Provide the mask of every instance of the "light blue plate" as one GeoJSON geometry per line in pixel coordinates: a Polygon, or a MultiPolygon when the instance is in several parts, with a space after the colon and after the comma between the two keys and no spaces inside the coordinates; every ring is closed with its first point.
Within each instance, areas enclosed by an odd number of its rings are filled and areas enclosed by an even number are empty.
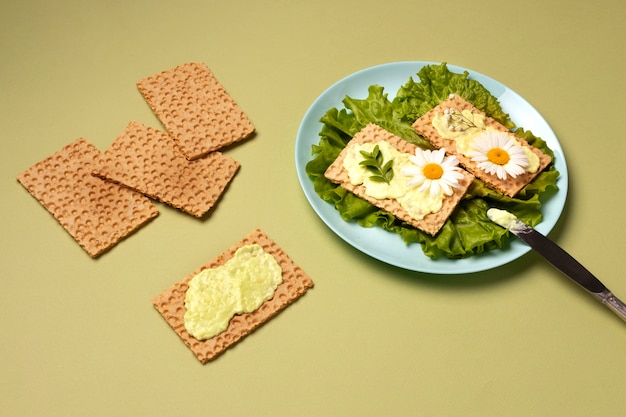
{"type": "MultiPolygon", "coordinates": [[[[405,244],[399,236],[378,227],[364,228],[353,222],[345,222],[335,208],[317,195],[305,170],[306,165],[312,158],[312,145],[319,144],[319,135],[322,125],[318,120],[331,108],[344,109],[342,101],[346,95],[356,99],[366,99],[369,85],[377,84],[384,87],[389,99],[393,99],[397,91],[412,77],[418,82],[417,72],[426,65],[437,65],[441,63],[416,61],[390,63],[372,67],[359,71],[337,82],[320,95],[307,111],[298,130],[295,148],[296,167],[300,183],[311,206],[328,227],[348,243],[364,253],[385,263],[409,270],[437,274],[461,274],[482,271],[503,265],[517,259],[531,249],[519,240],[513,240],[506,250],[495,250],[465,259],[454,260],[445,258],[433,260],[425,256],[419,244],[405,244]]],[[[554,152],[556,169],[561,173],[558,182],[559,189],[542,207],[544,219],[535,229],[547,235],[557,222],[563,210],[567,196],[568,178],[566,163],[561,146],[551,128],[541,115],[522,97],[496,80],[471,70],[452,65],[446,65],[450,71],[460,73],[467,71],[470,78],[475,79],[488,89],[499,101],[503,109],[517,125],[542,138],[554,152]]]]}

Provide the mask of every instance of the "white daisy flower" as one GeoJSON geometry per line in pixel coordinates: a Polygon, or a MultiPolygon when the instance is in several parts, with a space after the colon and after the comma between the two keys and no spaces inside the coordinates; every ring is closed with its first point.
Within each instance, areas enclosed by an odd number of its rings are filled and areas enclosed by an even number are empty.
{"type": "Polygon", "coordinates": [[[453,194],[453,188],[459,188],[458,181],[464,177],[460,171],[458,159],[454,156],[446,156],[444,148],[432,151],[416,148],[415,155],[411,155],[409,158],[414,165],[402,169],[403,175],[412,177],[407,183],[408,186],[420,186],[419,192],[424,192],[429,191],[432,197],[436,197],[443,193],[448,196],[453,194]]]}
{"type": "Polygon", "coordinates": [[[474,140],[472,145],[474,149],[469,155],[473,161],[478,163],[478,167],[490,174],[494,174],[502,180],[506,180],[507,176],[515,177],[525,172],[525,169],[529,164],[528,158],[521,145],[512,137],[506,133],[493,130],[488,130],[477,136],[474,140]]]}

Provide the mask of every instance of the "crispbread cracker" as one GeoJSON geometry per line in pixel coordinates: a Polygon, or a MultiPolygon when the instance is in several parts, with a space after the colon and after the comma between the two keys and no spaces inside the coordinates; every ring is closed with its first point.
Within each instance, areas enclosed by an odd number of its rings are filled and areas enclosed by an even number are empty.
{"type": "Polygon", "coordinates": [[[17,179],[56,219],[90,256],[96,257],[112,247],[141,226],[158,215],[158,211],[149,199],[142,195],[119,185],[108,182],[91,175],[91,169],[100,155],[99,150],[85,139],[79,138],[52,155],[37,163],[24,172],[18,175],[17,179]]]}
{"type": "Polygon", "coordinates": [[[420,220],[415,219],[409,215],[395,199],[378,199],[368,196],[363,185],[353,185],[347,172],[343,167],[343,162],[350,146],[354,144],[371,143],[386,141],[393,146],[400,152],[414,154],[416,146],[378,126],[370,123],[355,135],[325,172],[325,176],[342,187],[383,210],[387,211],[399,219],[427,233],[434,235],[438,232],[452,213],[473,180],[474,176],[467,172],[462,170],[464,177],[459,183],[459,187],[453,189],[454,193],[444,199],[442,208],[437,213],[430,213],[420,220]]]}
{"type": "Polygon", "coordinates": [[[231,158],[215,151],[201,159],[190,161],[180,152],[175,141],[166,133],[144,125],[138,122],[130,122],[126,128],[102,155],[99,163],[94,169],[94,174],[109,180],[122,184],[147,196],[156,199],[197,217],[201,217],[213,207],[237,172],[240,164],[231,158]]]}
{"type": "MultiPolygon", "coordinates": [[[[453,95],[413,122],[413,126],[417,133],[421,135],[438,148],[445,148],[447,153],[455,155],[462,166],[493,188],[505,195],[513,197],[525,186],[529,183],[544,169],[551,163],[552,158],[529,144],[522,138],[515,136],[518,142],[529,149],[539,157],[540,163],[539,169],[535,173],[527,172],[514,178],[508,177],[504,180],[499,179],[495,174],[489,174],[479,168],[477,163],[473,161],[468,157],[457,151],[455,140],[442,138],[432,123],[433,119],[438,115],[443,114],[446,109],[454,109],[458,111],[469,110],[484,115],[485,113],[476,108],[458,95],[453,95]]],[[[511,131],[491,117],[485,116],[485,126],[514,135],[511,131]]]]}
{"type": "Polygon", "coordinates": [[[198,360],[203,364],[213,359],[266,322],[306,293],[309,288],[313,287],[313,281],[300,267],[295,264],[281,248],[261,231],[256,229],[239,242],[217,257],[166,290],[152,300],[154,307],[191,350],[198,360]],[[283,281],[277,288],[272,298],[266,301],[254,312],[235,315],[231,320],[227,329],[223,332],[209,339],[199,340],[190,335],[185,328],[184,323],[185,305],[184,301],[189,281],[204,269],[212,268],[222,265],[232,257],[238,248],[249,244],[259,244],[265,251],[273,256],[281,267],[283,272],[283,281]]]}
{"type": "Polygon", "coordinates": [[[180,143],[182,151],[188,159],[193,160],[204,156],[208,153],[246,138],[251,135],[255,128],[239,106],[235,102],[205,64],[197,63],[187,63],[148,77],[137,82],[137,87],[167,131],[180,143]]]}

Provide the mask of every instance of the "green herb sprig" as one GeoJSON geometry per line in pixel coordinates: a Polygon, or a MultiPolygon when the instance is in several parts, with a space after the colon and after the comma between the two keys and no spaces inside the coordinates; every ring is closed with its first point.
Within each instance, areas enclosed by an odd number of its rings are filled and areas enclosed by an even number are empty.
{"type": "Polygon", "coordinates": [[[371,152],[364,151],[360,151],[361,154],[365,159],[358,164],[365,167],[374,174],[369,177],[372,181],[390,183],[394,175],[393,167],[393,159],[388,160],[385,164],[383,155],[377,144],[371,152]]]}

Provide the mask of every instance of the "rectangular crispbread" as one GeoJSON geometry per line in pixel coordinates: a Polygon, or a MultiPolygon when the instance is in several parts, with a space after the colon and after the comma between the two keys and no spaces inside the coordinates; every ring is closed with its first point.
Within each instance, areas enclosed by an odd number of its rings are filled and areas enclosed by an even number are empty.
{"type": "Polygon", "coordinates": [[[491,117],[490,117],[459,96],[455,94],[445,100],[415,121],[413,126],[417,133],[439,148],[445,148],[447,153],[455,155],[462,166],[494,189],[505,195],[512,197],[516,195],[523,187],[529,183],[544,169],[551,163],[551,157],[529,144],[523,139],[516,136],[516,140],[539,157],[540,163],[539,169],[535,173],[527,172],[514,178],[508,176],[504,181],[494,174],[490,174],[479,168],[477,163],[473,161],[467,156],[457,151],[456,141],[442,137],[432,123],[434,118],[438,115],[443,115],[446,109],[453,109],[460,112],[464,110],[468,110],[474,113],[485,115],[485,126],[490,127],[502,132],[515,134],[491,117]]]}
{"type": "Polygon", "coordinates": [[[260,230],[256,229],[230,248],[163,292],[152,300],[152,304],[202,364],[212,360],[280,312],[305,294],[308,289],[313,287],[313,281],[300,267],[293,262],[280,246],[279,246],[260,230]],[[185,305],[184,301],[189,281],[204,269],[216,267],[222,265],[229,260],[240,247],[250,244],[258,244],[268,253],[274,257],[282,269],[283,281],[277,288],[272,298],[266,301],[255,311],[234,316],[225,331],[209,339],[203,340],[196,339],[186,331],[184,324],[185,305]]]}
{"type": "Polygon", "coordinates": [[[112,247],[141,226],[158,215],[157,209],[148,198],[129,189],[93,176],[91,172],[93,167],[100,155],[99,150],[85,139],[79,138],[52,155],[37,163],[24,172],[18,175],[17,179],[54,217],[91,257],[96,257],[112,247]]]}
{"type": "Polygon", "coordinates": [[[145,78],[137,82],[137,87],[155,114],[169,134],[179,142],[183,154],[190,160],[202,157],[211,152],[249,137],[255,129],[249,119],[205,64],[199,63],[187,63],[145,78]]]}
{"type": "Polygon", "coordinates": [[[390,213],[396,217],[412,226],[432,235],[436,234],[450,216],[474,178],[470,173],[461,170],[465,177],[459,183],[459,187],[454,189],[454,193],[444,199],[442,208],[438,212],[427,214],[423,219],[418,220],[410,216],[395,199],[378,199],[368,196],[365,188],[362,184],[356,185],[351,183],[349,175],[343,167],[343,162],[350,146],[365,143],[374,143],[385,140],[402,153],[415,154],[416,145],[410,143],[375,124],[368,124],[352,138],[336,159],[325,171],[325,176],[330,180],[381,209],[390,213]]]}
{"type": "Polygon", "coordinates": [[[102,155],[93,172],[102,178],[122,184],[149,197],[163,202],[199,218],[209,211],[216,203],[236,173],[240,164],[231,158],[219,152],[213,152],[205,157],[192,161],[187,160],[180,150],[178,144],[166,133],[144,125],[138,122],[131,122],[102,155]]]}

